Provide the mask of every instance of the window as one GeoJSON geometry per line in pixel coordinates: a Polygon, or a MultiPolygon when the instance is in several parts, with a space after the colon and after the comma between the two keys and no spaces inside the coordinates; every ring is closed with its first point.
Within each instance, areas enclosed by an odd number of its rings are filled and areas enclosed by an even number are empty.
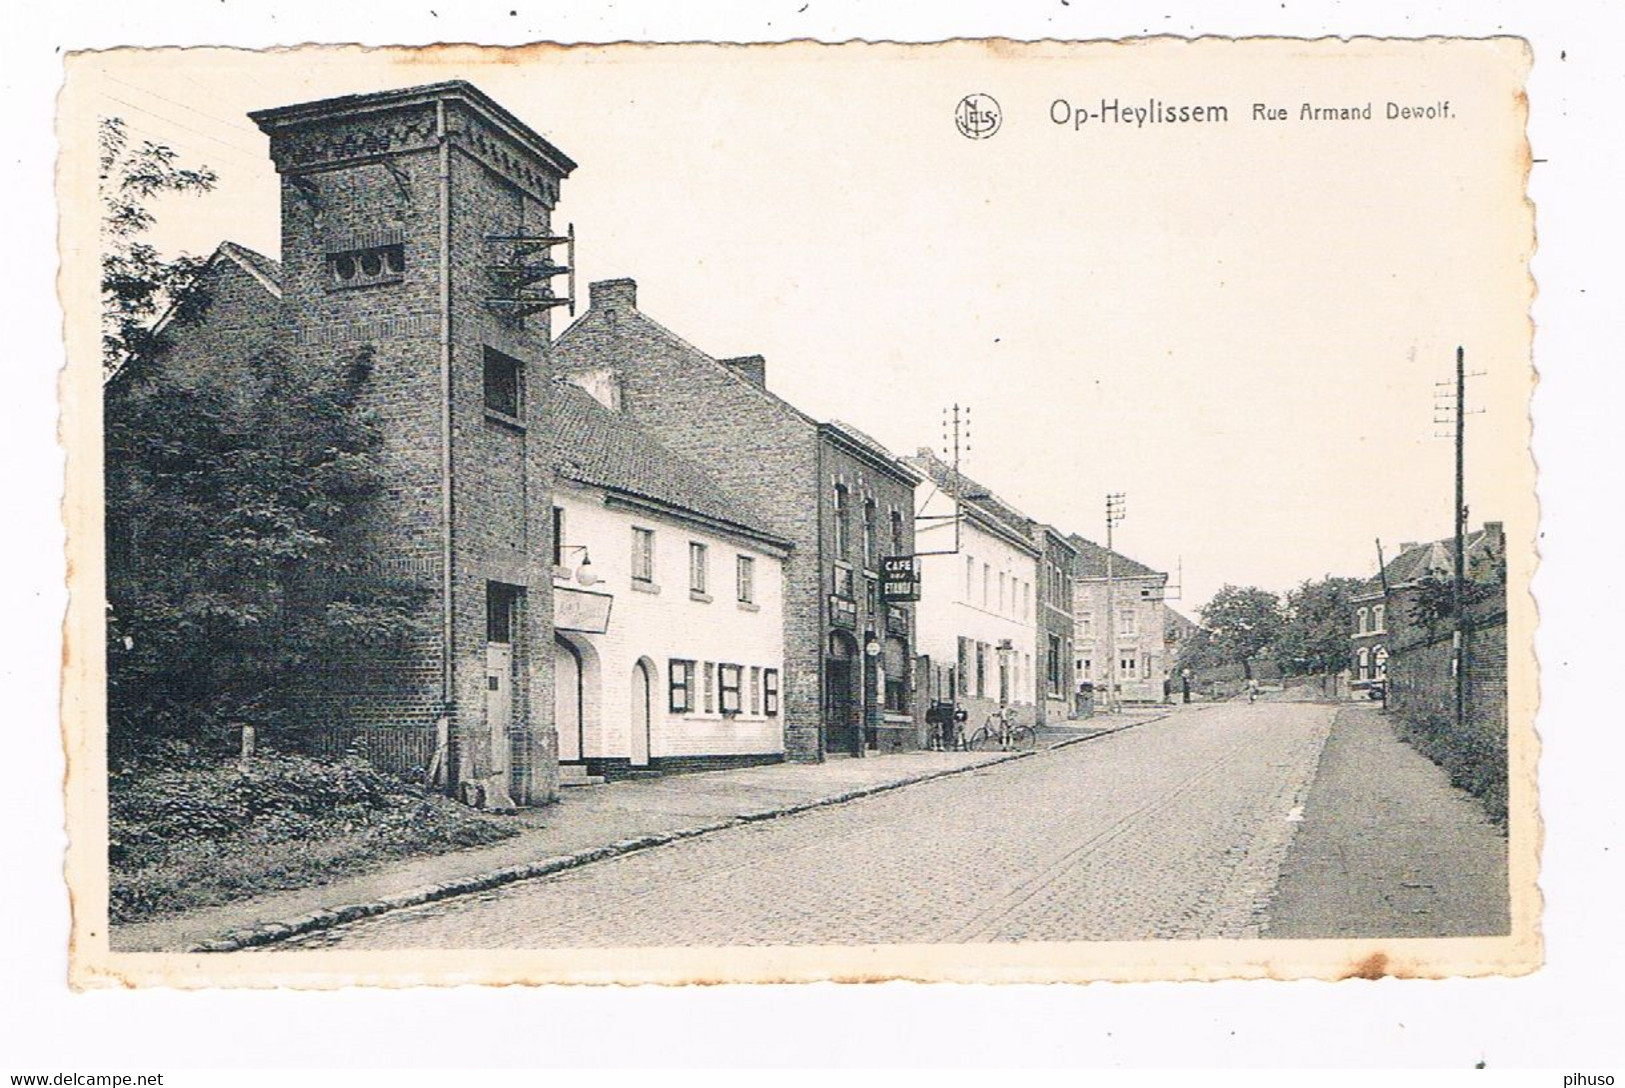
{"type": "Polygon", "coordinates": [[[513,419],[520,418],[523,405],[523,366],[518,360],[486,347],[484,358],[484,401],[486,410],[513,419]]]}
{"type": "Polygon", "coordinates": [[[1002,613],[1005,608],[1005,591],[1006,577],[1004,573],[1000,572],[998,576],[998,591],[997,604],[998,610],[1002,613]]]}
{"type": "Polygon", "coordinates": [[[1120,657],[1119,666],[1121,678],[1128,679],[1132,679],[1137,678],[1138,672],[1138,658],[1134,656],[1120,657]]]}
{"type": "Polygon", "coordinates": [[[847,487],[837,483],[834,493],[834,519],[835,555],[842,560],[850,560],[849,501],[847,487]]]}
{"type": "Polygon", "coordinates": [[[986,688],[986,658],[987,644],[977,641],[975,649],[975,695],[979,698],[985,696],[986,688]]]}
{"type": "Polygon", "coordinates": [[[750,708],[750,714],[756,715],[761,713],[761,675],[762,671],[760,667],[753,666],[750,670],[749,690],[750,708]]]}
{"type": "Polygon", "coordinates": [[[672,659],[667,663],[670,680],[669,706],[672,713],[686,713],[694,710],[694,679],[695,661],[672,659]]]}
{"type": "Polygon", "coordinates": [[[863,557],[867,569],[876,569],[878,565],[878,554],[877,506],[873,499],[867,499],[864,504],[863,515],[863,557]]]}
{"type": "MultiPolygon", "coordinates": [[[[1369,678],[1370,657],[1368,648],[1361,647],[1358,651],[1358,664],[1357,679],[1364,680],[1369,678]]],[[[1363,616],[1364,610],[1361,610],[1363,616]]]]}
{"type": "Polygon", "coordinates": [[[900,556],[907,553],[907,549],[904,536],[904,525],[902,512],[894,509],[890,513],[891,531],[891,545],[893,554],[900,556]]]}
{"type": "Polygon", "coordinates": [[[1048,690],[1052,696],[1060,694],[1062,687],[1063,662],[1061,638],[1051,633],[1048,637],[1048,649],[1046,670],[1048,690]]]}
{"type": "Polygon", "coordinates": [[[1126,609],[1119,612],[1119,634],[1126,636],[1137,636],[1137,611],[1133,609],[1126,609]]]}
{"type": "Polygon", "coordinates": [[[1375,649],[1372,656],[1374,679],[1386,679],[1386,663],[1388,659],[1388,653],[1385,646],[1379,645],[1375,649]]]}
{"type": "Polygon", "coordinates": [[[865,589],[866,613],[871,618],[878,616],[879,606],[878,584],[876,580],[871,578],[864,578],[865,589]]]}
{"type": "Polygon", "coordinates": [[[764,713],[769,716],[776,716],[779,712],[780,691],[779,686],[779,672],[775,669],[764,669],[762,677],[763,683],[763,695],[764,713]]]}
{"type": "Polygon", "coordinates": [[[690,542],[689,547],[690,573],[690,594],[702,596],[707,593],[708,575],[708,545],[696,542],[690,542]]]}
{"type": "Polygon", "coordinates": [[[1377,605],[1372,608],[1373,633],[1385,633],[1385,605],[1377,605]]]}
{"type": "Polygon", "coordinates": [[[1093,630],[1093,615],[1089,612],[1078,613],[1077,620],[1077,625],[1080,638],[1091,639],[1094,637],[1093,630]]]}
{"type": "Polygon", "coordinates": [[[1084,658],[1077,661],[1077,669],[1081,679],[1092,679],[1093,675],[1092,666],[1092,659],[1084,658]]]}
{"type": "Polygon", "coordinates": [[[1366,634],[1369,630],[1369,614],[1367,608],[1362,607],[1357,610],[1358,630],[1358,634],[1366,634]]]}
{"type": "Polygon", "coordinates": [[[510,643],[513,638],[515,614],[519,596],[522,591],[520,587],[494,582],[487,582],[487,643],[510,643]]]}
{"type": "Polygon", "coordinates": [[[398,243],[328,254],[328,267],[331,283],[337,287],[359,287],[400,281],[404,273],[404,246],[398,243]]]}
{"type": "Polygon", "coordinates": [[[1032,583],[1022,582],[1022,615],[1029,620],[1032,616],[1032,583]]]}
{"type": "Polygon", "coordinates": [[[736,558],[736,590],[737,600],[741,603],[754,603],[754,568],[755,562],[753,557],[741,555],[736,558]]]}
{"type": "Polygon", "coordinates": [[[742,667],[734,664],[718,664],[719,707],[724,715],[738,715],[742,709],[742,667]]]}
{"type": "Polygon", "coordinates": [[[563,566],[563,558],[565,515],[563,508],[558,506],[552,506],[552,562],[555,567],[563,566]]]}
{"type": "Polygon", "coordinates": [[[632,532],[632,578],[634,582],[648,584],[654,581],[654,530],[633,527],[632,532]]]}
{"type": "Polygon", "coordinates": [[[705,662],[703,666],[703,705],[705,713],[713,713],[716,706],[715,692],[716,688],[716,666],[710,662],[705,662]]]}
{"type": "Polygon", "coordinates": [[[834,569],[832,591],[835,596],[848,600],[852,600],[854,596],[853,589],[853,573],[850,567],[843,565],[837,565],[834,569]]]}
{"type": "Polygon", "coordinates": [[[973,594],[975,567],[975,562],[974,558],[967,556],[966,560],[965,581],[965,600],[967,604],[972,600],[973,594]]]}
{"type": "Polygon", "coordinates": [[[985,608],[989,603],[991,578],[991,569],[988,563],[984,562],[982,565],[982,604],[985,608]]]}

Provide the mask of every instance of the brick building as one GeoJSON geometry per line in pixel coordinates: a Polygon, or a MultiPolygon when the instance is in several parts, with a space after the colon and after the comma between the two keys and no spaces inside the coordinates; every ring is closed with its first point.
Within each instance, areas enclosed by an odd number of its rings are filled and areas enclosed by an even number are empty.
{"type": "Polygon", "coordinates": [[[559,380],[548,401],[546,417],[555,473],[553,532],[555,711],[563,781],[782,762],[783,565],[789,549],[747,504],[724,491],[699,468],[668,450],[620,410],[612,396],[602,403],[583,389],[559,380]]]}
{"type": "Polygon", "coordinates": [[[1037,650],[1040,662],[1036,677],[1038,718],[1041,723],[1065,720],[1075,714],[1073,697],[1076,690],[1074,589],[1074,570],[1078,556],[1077,548],[1058,529],[1048,525],[1036,525],[1032,533],[1040,548],[1037,590],[1037,650]]]}
{"type": "Polygon", "coordinates": [[[1032,521],[967,476],[954,477],[954,470],[926,447],[904,460],[927,481],[928,497],[921,502],[919,638],[929,701],[955,704],[968,712],[970,733],[993,712],[1005,706],[1024,724],[1038,721],[1041,699],[1038,591],[1045,549],[1032,521]],[[956,528],[953,496],[958,494],[960,509],[956,528]]]}
{"type": "Polygon", "coordinates": [[[880,445],[847,424],[816,421],[767,389],[765,361],[759,355],[725,360],[711,357],[639,310],[636,282],[621,278],[591,285],[589,309],[557,339],[553,359],[557,371],[592,389],[612,390],[623,410],[672,451],[705,467],[719,484],[757,510],[772,533],[792,547],[783,569],[784,731],[786,753],[794,760],[821,760],[827,753],[885,751],[916,747],[920,743],[913,702],[914,617],[911,604],[885,604],[879,591],[881,558],[909,554],[914,551],[914,478],[880,445]]]}
{"type": "Polygon", "coordinates": [[[1111,699],[1104,686],[1109,682],[1116,684],[1115,699],[1128,702],[1162,702],[1172,660],[1167,654],[1165,606],[1167,575],[1074,534],[1069,540],[1077,551],[1074,581],[1075,636],[1075,665],[1078,685],[1092,685],[1097,707],[1111,699]]]}
{"type": "Polygon", "coordinates": [[[285,350],[334,368],[364,357],[370,370],[361,399],[382,430],[390,493],[371,518],[368,538],[353,542],[365,562],[413,580],[423,592],[430,635],[403,661],[364,656],[332,663],[348,695],[335,712],[356,728],[407,730],[437,749],[447,782],[463,798],[497,808],[551,799],[557,782],[553,705],[553,601],[549,546],[552,475],[545,433],[549,389],[551,212],[574,163],[539,134],[468,83],[454,82],[319,101],[255,112],[281,179],[281,261],[275,335],[285,350]]]}
{"type": "MultiPolygon", "coordinates": [[[[1355,629],[1351,633],[1351,690],[1358,694],[1387,679],[1389,659],[1397,647],[1415,642],[1426,634],[1411,620],[1410,613],[1425,582],[1450,582],[1454,569],[1454,540],[1446,540],[1424,543],[1404,542],[1395,556],[1350,600],[1355,610],[1355,629]]],[[[1502,522],[1491,522],[1468,534],[1463,546],[1468,578],[1480,584],[1504,579],[1505,540],[1502,522]]]]}

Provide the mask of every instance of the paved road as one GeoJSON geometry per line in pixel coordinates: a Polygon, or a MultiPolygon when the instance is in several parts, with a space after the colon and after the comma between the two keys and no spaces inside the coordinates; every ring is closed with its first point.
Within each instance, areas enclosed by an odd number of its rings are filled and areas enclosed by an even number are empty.
{"type": "Polygon", "coordinates": [[[344,926],[288,943],[304,948],[491,947],[977,942],[981,941],[1256,937],[1298,814],[1305,802],[1334,711],[1325,705],[1262,702],[1220,705],[1184,713],[1094,741],[827,809],[727,830],[471,897],[449,900],[344,926]]]}

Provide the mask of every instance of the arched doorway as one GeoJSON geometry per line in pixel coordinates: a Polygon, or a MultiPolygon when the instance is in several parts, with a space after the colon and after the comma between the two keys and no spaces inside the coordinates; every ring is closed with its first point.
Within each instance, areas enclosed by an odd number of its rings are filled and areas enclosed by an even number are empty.
{"type": "Polygon", "coordinates": [[[824,716],[827,751],[860,754],[859,746],[862,741],[861,716],[863,711],[859,667],[860,650],[854,636],[844,630],[834,630],[829,634],[825,669],[824,716]]]}
{"type": "Polygon", "coordinates": [[[580,652],[569,642],[555,635],[554,654],[554,717],[558,741],[558,758],[561,763],[579,762],[583,759],[585,724],[584,672],[580,652]]]}
{"type": "Polygon", "coordinates": [[[653,664],[646,658],[639,661],[633,666],[630,691],[629,749],[631,764],[636,767],[646,766],[650,763],[653,712],[655,688],[653,664]]]}

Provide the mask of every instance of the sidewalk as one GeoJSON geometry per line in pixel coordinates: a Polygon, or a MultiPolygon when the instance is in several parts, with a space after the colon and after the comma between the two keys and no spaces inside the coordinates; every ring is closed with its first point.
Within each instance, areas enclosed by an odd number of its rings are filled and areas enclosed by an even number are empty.
{"type": "MultiPolygon", "coordinates": [[[[538,876],[754,820],[769,819],[1034,754],[918,751],[865,758],[837,757],[820,764],[783,764],[627,781],[567,789],[557,804],[522,812],[513,818],[526,828],[516,837],[485,847],[404,860],[324,885],[276,892],[223,905],[112,928],[111,944],[114,951],[233,951],[390,910],[538,876]]],[[[1044,733],[1040,750],[1072,744],[1159,719],[1178,707],[1092,718],[1044,733]]]]}
{"type": "Polygon", "coordinates": [[[1350,705],[1339,707],[1293,842],[1285,859],[1263,937],[1278,938],[1388,937],[1448,937],[1505,934],[1510,930],[1506,841],[1472,797],[1450,785],[1446,773],[1397,737],[1386,719],[1373,707],[1350,705]]]}

